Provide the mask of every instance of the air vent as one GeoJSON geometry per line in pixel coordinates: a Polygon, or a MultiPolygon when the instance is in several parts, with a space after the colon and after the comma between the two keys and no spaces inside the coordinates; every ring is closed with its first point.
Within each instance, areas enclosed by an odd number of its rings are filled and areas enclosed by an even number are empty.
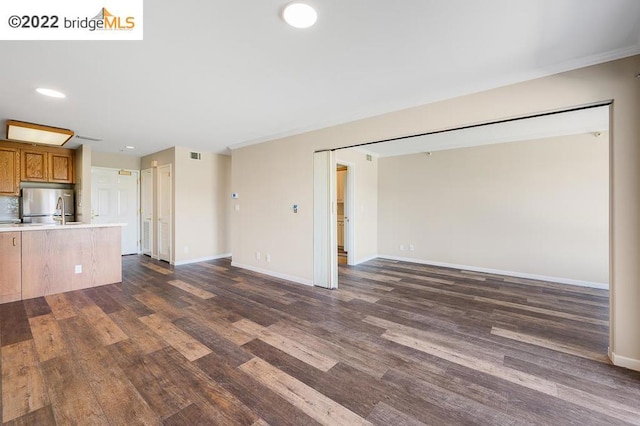
{"type": "Polygon", "coordinates": [[[201,153],[195,152],[190,152],[190,159],[197,160],[201,160],[201,153]]]}
{"type": "Polygon", "coordinates": [[[371,162],[372,160],[372,156],[371,154],[367,154],[366,156],[366,160],[371,162]]]}

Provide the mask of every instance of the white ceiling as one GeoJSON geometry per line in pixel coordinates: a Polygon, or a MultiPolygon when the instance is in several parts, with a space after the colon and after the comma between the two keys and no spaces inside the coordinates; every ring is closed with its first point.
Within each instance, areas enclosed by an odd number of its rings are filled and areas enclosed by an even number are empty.
{"type": "Polygon", "coordinates": [[[552,137],[589,133],[596,135],[609,131],[609,106],[601,106],[592,108],[518,120],[444,132],[367,145],[362,148],[381,157],[395,156],[477,146],[540,139],[552,137]]]}
{"type": "Polygon", "coordinates": [[[126,145],[137,146],[129,155],[144,155],[176,145],[212,152],[228,152],[226,147],[254,143],[512,83],[640,53],[640,0],[405,0],[396,3],[385,0],[309,0],[319,14],[317,25],[304,31],[284,25],[278,14],[287,0],[182,0],[153,0],[144,3],[144,42],[0,42],[0,120],[13,119],[69,128],[78,134],[104,140],[89,143],[95,151],[118,152],[126,145]],[[33,91],[40,86],[61,90],[69,96],[64,100],[45,98],[33,91]]]}

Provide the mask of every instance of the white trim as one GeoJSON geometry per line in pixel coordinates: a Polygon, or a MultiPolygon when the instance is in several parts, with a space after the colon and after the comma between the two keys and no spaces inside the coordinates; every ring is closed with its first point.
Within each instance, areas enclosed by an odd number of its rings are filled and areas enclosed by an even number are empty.
{"type": "Polygon", "coordinates": [[[621,356],[617,355],[613,352],[610,352],[610,358],[613,364],[617,366],[626,368],[637,371],[640,371],[640,360],[621,356]]]}
{"type": "Polygon", "coordinates": [[[233,255],[230,253],[227,253],[223,254],[207,257],[185,260],[176,262],[172,262],[171,264],[177,266],[207,261],[220,259],[227,258],[231,257],[233,255]]]}
{"type": "Polygon", "coordinates": [[[349,266],[354,266],[363,263],[376,259],[381,256],[375,255],[373,255],[368,257],[356,260],[354,264],[349,266]]]}
{"type": "Polygon", "coordinates": [[[305,279],[303,278],[280,273],[273,271],[267,270],[249,265],[241,264],[232,261],[231,266],[249,270],[255,272],[265,275],[270,276],[305,285],[309,286],[313,286],[312,280],[305,279]]]}
{"type": "Polygon", "coordinates": [[[533,274],[478,267],[425,260],[412,258],[408,258],[389,255],[378,255],[379,258],[429,265],[486,273],[511,276],[521,278],[559,283],[592,288],[608,290],[610,286],[606,283],[591,282],[587,281],[533,274]]]}

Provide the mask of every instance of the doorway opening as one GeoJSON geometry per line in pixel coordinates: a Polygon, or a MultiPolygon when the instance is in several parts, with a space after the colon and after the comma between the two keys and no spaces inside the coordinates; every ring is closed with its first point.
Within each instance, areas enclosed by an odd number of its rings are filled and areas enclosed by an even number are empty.
{"type": "MultiPolygon", "coordinates": [[[[611,173],[609,152],[610,102],[603,102],[564,110],[363,144],[329,150],[327,158],[340,149],[363,147],[379,156],[380,178],[378,187],[377,257],[505,276],[613,290],[614,285],[609,266],[611,241],[609,209],[611,198],[608,191],[611,173]],[[496,172],[508,168],[513,174],[496,176],[496,172]],[[576,153],[587,161],[578,166],[576,153]],[[497,161],[508,157],[514,161],[497,161]],[[506,148],[497,152],[498,145],[506,148]]],[[[320,269],[337,270],[338,257],[335,251],[322,259],[337,265],[316,264],[320,269]]],[[[336,179],[338,160],[325,165],[332,180],[336,179]]],[[[323,215],[329,226],[338,227],[337,216],[323,215]]],[[[337,231],[334,227],[330,248],[338,248],[337,231]]],[[[336,199],[325,193],[327,206],[336,199]]],[[[336,275],[330,288],[337,288],[338,279],[336,275]]],[[[607,327],[610,342],[613,335],[607,327]]]]}
{"type": "Polygon", "coordinates": [[[354,229],[353,214],[352,210],[354,189],[353,186],[353,165],[342,161],[336,163],[336,198],[335,202],[336,210],[336,226],[337,260],[338,264],[343,264],[354,265],[354,238],[353,233],[354,229]]]}
{"type": "Polygon", "coordinates": [[[117,223],[127,224],[122,227],[121,250],[122,255],[136,254],[140,252],[139,207],[140,192],[139,185],[139,171],[96,167],[91,167],[91,175],[92,215],[91,222],[96,224],[117,223]]]}

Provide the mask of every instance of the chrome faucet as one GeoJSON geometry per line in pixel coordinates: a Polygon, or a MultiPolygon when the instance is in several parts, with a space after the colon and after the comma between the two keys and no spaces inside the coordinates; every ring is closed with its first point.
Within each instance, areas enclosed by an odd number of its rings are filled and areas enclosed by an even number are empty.
{"type": "Polygon", "coordinates": [[[57,202],[56,206],[56,210],[60,210],[61,216],[60,221],[62,226],[66,224],[65,209],[65,205],[64,200],[62,196],[59,196],[57,202]]]}

